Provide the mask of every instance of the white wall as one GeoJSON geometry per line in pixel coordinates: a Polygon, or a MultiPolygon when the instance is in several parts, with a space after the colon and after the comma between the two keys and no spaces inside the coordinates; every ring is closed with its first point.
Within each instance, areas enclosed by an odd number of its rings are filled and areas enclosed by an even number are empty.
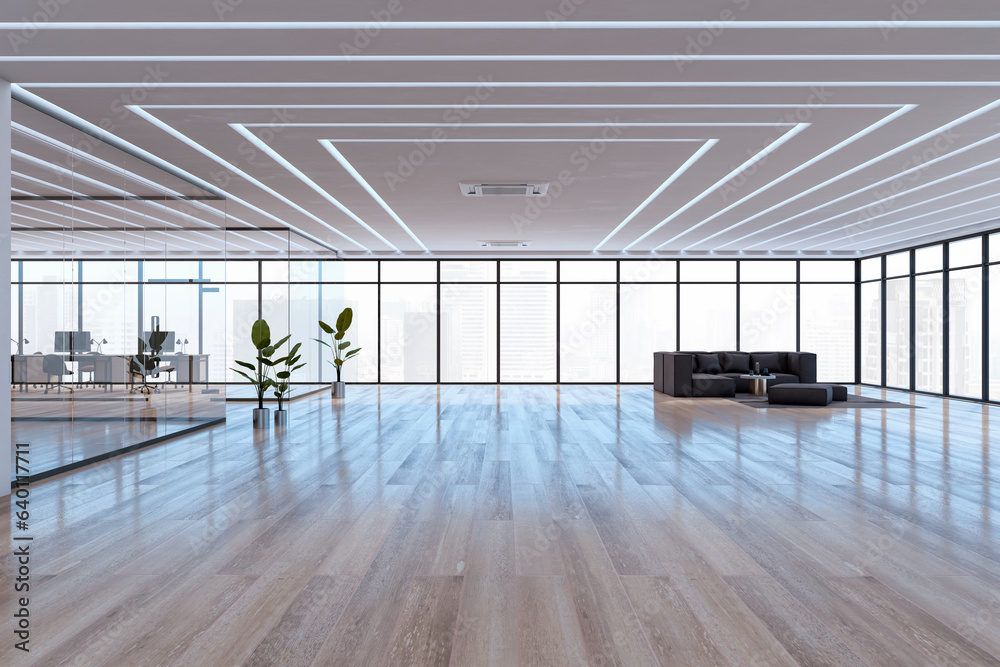
{"type": "MultiPolygon", "coordinates": [[[[7,193],[0,196],[0,259],[0,298],[0,329],[9,332],[11,328],[10,313],[10,269],[11,243],[10,191],[11,185],[10,165],[11,149],[11,103],[9,82],[0,79],[0,192],[7,193]]],[[[6,359],[0,365],[0,384],[7,397],[0,402],[0,450],[9,453],[5,456],[0,456],[0,497],[10,495],[11,462],[12,464],[11,445],[10,363],[6,359]]]]}

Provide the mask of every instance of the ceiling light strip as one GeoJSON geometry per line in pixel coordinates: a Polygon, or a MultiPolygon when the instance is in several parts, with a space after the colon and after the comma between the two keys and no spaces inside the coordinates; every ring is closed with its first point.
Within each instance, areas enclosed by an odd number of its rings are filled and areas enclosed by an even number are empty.
{"type": "MultiPolygon", "coordinates": [[[[993,80],[973,81],[940,80],[888,81],[637,81],[618,81],[488,81],[385,81],[261,81],[245,82],[165,81],[157,83],[157,89],[184,88],[198,89],[261,88],[269,89],[382,88],[474,88],[487,85],[493,88],[738,88],[799,88],[822,87],[865,87],[888,88],[911,87],[1000,87],[1000,81],[993,80]]],[[[89,89],[140,88],[147,85],[140,82],[34,82],[18,84],[20,88],[53,89],[89,89]]]]}
{"type": "MultiPolygon", "coordinates": [[[[523,21],[387,21],[378,23],[379,29],[388,31],[417,30],[663,30],[719,29],[722,24],[726,30],[833,29],[884,29],[888,27],[911,30],[916,29],[1000,29],[1000,20],[921,20],[909,19],[904,21],[886,20],[783,20],[735,20],[726,22],[703,20],[654,20],[650,21],[608,20],[584,21],[567,20],[523,21]]],[[[57,22],[39,22],[30,26],[40,31],[107,31],[116,30],[137,31],[202,30],[213,31],[252,30],[369,30],[373,24],[371,18],[361,21],[189,21],[57,22]]],[[[15,22],[0,23],[0,31],[20,31],[26,24],[15,22]]]]}
{"type": "MultiPolygon", "coordinates": [[[[74,202],[56,201],[49,202],[74,209],[74,213],[82,213],[107,219],[119,224],[134,226],[137,230],[147,230],[142,225],[126,220],[120,216],[116,217],[85,208],[79,208],[74,202]]],[[[79,194],[71,189],[35,178],[20,172],[12,171],[13,176],[47,187],[74,195],[79,194]]],[[[129,211],[135,212],[135,209],[129,209],[124,204],[103,200],[85,200],[86,195],[81,195],[81,201],[91,201],[102,206],[111,208],[123,214],[129,211]]],[[[168,226],[173,225],[178,229],[184,229],[174,223],[150,215],[144,211],[142,215],[144,219],[150,219],[168,226]]],[[[34,194],[27,191],[12,189],[16,191],[34,194]]],[[[100,224],[86,221],[80,221],[89,224],[100,224]]],[[[196,233],[204,235],[201,231],[191,230],[196,233]]]]}
{"type": "MultiPolygon", "coordinates": [[[[59,233],[65,235],[87,234],[87,237],[93,236],[97,236],[101,238],[110,238],[102,234],[98,234],[91,230],[79,230],[63,226],[52,229],[38,229],[39,232],[54,233],[59,233]]],[[[58,223],[54,223],[18,213],[12,212],[11,216],[42,223],[58,225],[58,223]]],[[[100,241],[85,237],[86,242],[116,249],[120,247],[114,244],[100,241]]]]}
{"type": "Polygon", "coordinates": [[[635,240],[623,248],[623,251],[627,251],[695,205],[727,182],[741,173],[746,169],[755,164],[808,127],[809,123],[801,123],[787,131],[778,138],[714,184],[662,221],[650,229],[635,240]]]}
{"type": "MultiPolygon", "coordinates": [[[[913,235],[912,231],[932,227],[939,227],[942,222],[949,223],[974,215],[994,211],[1000,211],[1000,206],[996,206],[961,215],[941,221],[937,221],[891,234],[891,238],[896,238],[907,243],[906,247],[935,242],[927,237],[936,237],[935,240],[946,241],[978,230],[985,231],[994,231],[998,220],[996,212],[985,218],[956,226],[950,226],[944,230],[931,231],[921,237],[913,235]]],[[[866,250],[864,255],[877,254],[899,250],[899,241],[889,242],[870,251],[866,250]]],[[[831,250],[827,252],[837,253],[841,251],[831,250]]]]}
{"type": "MultiPolygon", "coordinates": [[[[258,187],[329,230],[337,234],[349,242],[365,251],[369,249],[289,199],[221,157],[202,145],[137,105],[127,105],[128,109],[143,119],[237,175],[258,187]]],[[[231,199],[254,209],[272,219],[286,226],[285,222],[255,206],[246,203],[242,200],[229,195],[231,199]]],[[[310,235],[303,233],[305,237],[327,248],[327,244],[317,241],[310,235]]]]}
{"type": "MultiPolygon", "coordinates": [[[[887,201],[895,201],[900,198],[951,180],[1000,163],[1000,157],[925,183],[907,190],[898,192],[877,202],[870,202],[819,221],[768,239],[768,243],[772,243],[780,239],[800,234],[806,230],[822,225],[851,214],[861,212],[887,201]]],[[[897,179],[903,175],[918,169],[924,169],[929,165],[943,158],[939,158],[912,169],[880,182],[874,186],[897,179]]],[[[872,220],[904,209],[900,208],[889,212],[864,218],[866,220],[872,220]]],[[[828,232],[823,232],[811,237],[806,237],[806,240],[822,236],[828,232]]],[[[990,141],[1000,136],[995,135],[989,139],[990,141]]]]}
{"type": "MultiPolygon", "coordinates": [[[[208,212],[227,221],[232,221],[252,227],[249,223],[203,202],[196,200],[186,199],[184,194],[124,168],[85,152],[79,151],[72,146],[18,123],[11,123],[12,127],[19,133],[63,151],[77,159],[81,159],[96,165],[110,172],[116,176],[124,175],[137,183],[175,198],[187,205],[202,211],[208,212]]],[[[179,215],[186,215],[167,206],[166,210],[179,215]]],[[[212,224],[197,218],[191,218],[207,225],[212,224]]],[[[272,231],[266,233],[272,236],[272,231]]],[[[166,224],[162,219],[157,219],[166,224]]]]}
{"type": "MultiPolygon", "coordinates": [[[[15,149],[11,151],[11,155],[18,158],[46,169],[67,175],[71,178],[73,182],[80,181],[91,184],[104,190],[116,194],[121,193],[125,196],[135,196],[134,194],[85,175],[74,172],[59,165],[51,163],[15,149]]],[[[175,210],[158,202],[146,200],[142,202],[144,206],[149,205],[209,226],[209,230],[216,230],[206,222],[189,214],[175,210]]],[[[183,229],[180,225],[147,215],[144,211],[140,213],[138,208],[130,209],[119,203],[124,213],[130,212],[138,214],[145,218],[149,218],[178,229],[183,229]]],[[[205,232],[198,230],[185,230],[194,235],[207,236],[205,232]]],[[[112,202],[103,202],[108,205],[117,206],[112,202]]],[[[77,207],[73,207],[74,214],[77,207]]]]}
{"type": "MultiPolygon", "coordinates": [[[[800,109],[802,104],[669,104],[645,103],[623,104],[589,104],[583,103],[561,104],[485,104],[478,104],[478,109],[645,109],[800,109]]],[[[272,110],[278,107],[285,109],[323,110],[334,109],[454,109],[456,104],[265,104],[143,104],[142,109],[161,109],[176,110],[180,109],[223,110],[250,110],[255,109],[272,110]]],[[[900,104],[834,103],[823,104],[824,108],[864,109],[869,108],[898,108],[900,104]]]]}
{"type": "MultiPolygon", "coordinates": [[[[1000,138],[1000,132],[933,159],[926,162],[921,162],[915,166],[859,189],[836,198],[822,203],[812,208],[785,219],[777,224],[784,224],[805,216],[878,187],[894,181],[915,172],[924,171],[929,167],[994,141],[1000,138]]],[[[803,226],[776,236],[770,237],[766,243],[770,243],[825,223],[833,217],[803,226]]],[[[960,173],[967,173],[982,168],[986,164],[980,164],[966,170],[960,173]]],[[[864,206],[852,210],[852,212],[871,207],[874,203],[870,202],[864,206]]],[[[750,248],[763,244],[759,242],[750,248]]]]}
{"type": "MultiPolygon", "coordinates": [[[[369,127],[380,128],[412,127],[417,128],[455,128],[455,122],[430,123],[414,122],[378,122],[374,123],[358,122],[313,122],[291,123],[266,122],[262,123],[241,123],[245,127],[335,128],[369,127]]],[[[794,126],[795,122],[635,122],[627,123],[627,127],[773,127],[794,126]]],[[[461,127],[478,127],[482,128],[501,127],[517,128],[530,127],[607,127],[608,121],[597,123],[559,123],[555,122],[491,123],[461,123],[461,127]]]]}
{"type": "MultiPolygon", "coordinates": [[[[871,241],[887,238],[895,238],[905,233],[907,241],[913,238],[912,233],[916,230],[932,227],[939,227],[944,223],[948,223],[967,217],[992,211],[1000,210],[1000,206],[994,206],[962,214],[941,220],[935,220],[931,222],[913,227],[907,227],[906,229],[875,237],[871,241]]],[[[947,209],[943,209],[895,223],[882,227],[882,229],[901,224],[908,224],[914,220],[958,207],[954,206],[947,209]]],[[[954,229],[946,229],[949,239],[960,235],[954,233],[954,229]]],[[[988,218],[971,224],[980,224],[995,219],[993,215],[988,218]]],[[[975,200],[977,202],[999,196],[995,194],[975,200]]]]}
{"type": "MultiPolygon", "coordinates": [[[[509,143],[513,142],[524,143],[591,143],[595,137],[565,138],[460,138],[445,137],[435,140],[435,143],[509,143]]],[[[706,140],[705,138],[616,138],[611,139],[615,143],[680,143],[691,142],[700,143],[706,140]]],[[[337,143],[414,143],[413,137],[400,139],[353,139],[349,138],[337,139],[337,143]]]]}
{"type": "MultiPolygon", "coordinates": [[[[227,198],[284,226],[292,227],[288,223],[242,199],[231,195],[212,185],[123,139],[109,133],[90,122],[28,91],[21,85],[11,83],[11,94],[12,98],[87,134],[109,145],[146,162],[163,171],[215,195],[227,198]]],[[[320,246],[339,253],[338,249],[297,229],[304,236],[315,242],[320,246]]]]}
{"type": "MultiPolygon", "coordinates": [[[[911,148],[955,127],[1000,107],[1000,99],[945,124],[895,148],[863,163],[832,178],[828,179],[768,208],[738,222],[728,227],[725,231],[729,231],[746,224],[790,203],[797,201],[819,190],[859,172],[868,167],[911,148]]],[[[726,244],[732,245],[781,225],[781,221],[754,231],[726,244]]],[[[761,245],[766,242],[751,245],[748,249],[761,245]]]]}
{"type": "Polygon", "coordinates": [[[613,237],[641,212],[655,199],[691,167],[714,146],[718,143],[718,139],[709,139],[676,170],[652,193],[621,222],[594,248],[595,253],[599,250],[613,237]]]}
{"type": "MultiPolygon", "coordinates": [[[[762,193],[783,182],[833,154],[878,130],[917,107],[913,104],[907,104],[888,115],[823,152],[726,207],[691,227],[681,232],[659,246],[667,245],[688,234],[762,193]]],[[[693,246],[705,243],[729,230],[728,228],[701,239],[698,243],[687,246],[685,250],[693,248],[693,246]]]]}
{"type": "MultiPolygon", "coordinates": [[[[880,214],[864,219],[865,223],[923,206],[989,185],[1000,183],[999,177],[949,192],[880,214]]],[[[899,222],[893,223],[874,229],[856,232],[855,236],[864,236],[885,228],[924,217],[986,200],[992,197],[1000,196],[1000,193],[994,193],[978,199],[970,200],[945,208],[940,209],[899,222]]],[[[843,234],[845,229],[850,229],[853,225],[847,227],[818,233],[776,248],[780,249],[792,245],[796,245],[829,235],[839,233],[843,234]]],[[[1000,163],[999,158],[991,163],[1000,163]]],[[[925,187],[935,184],[931,183],[920,187],[925,187]]]]}
{"type": "Polygon", "coordinates": [[[366,180],[334,146],[329,140],[324,139],[319,142],[338,162],[379,204],[404,230],[411,238],[415,242],[426,252],[430,252],[426,246],[412,231],[366,180]]]}
{"type": "Polygon", "coordinates": [[[203,190],[219,196],[226,196],[223,192],[215,188],[203,180],[120,138],[111,134],[100,127],[26,90],[23,85],[11,83],[11,97],[15,100],[27,105],[120,150],[152,165],[203,190]]]}
{"type": "Polygon", "coordinates": [[[467,54],[433,55],[424,54],[342,55],[275,54],[271,55],[102,55],[0,56],[0,62],[36,62],[40,63],[89,62],[338,62],[573,62],[732,62],[832,61],[837,62],[896,61],[1000,61],[1000,54],[989,53],[935,54],[685,54],[666,54],[467,54]]]}
{"type": "Polygon", "coordinates": [[[240,124],[234,123],[229,126],[265,153],[304,183],[393,250],[399,252],[398,248],[366,223],[338,200],[278,153],[269,145],[240,124]]]}

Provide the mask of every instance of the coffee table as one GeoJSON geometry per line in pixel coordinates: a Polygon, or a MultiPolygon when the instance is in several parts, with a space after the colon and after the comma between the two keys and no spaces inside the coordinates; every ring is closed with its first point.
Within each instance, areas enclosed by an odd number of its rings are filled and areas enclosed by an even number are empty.
{"type": "Polygon", "coordinates": [[[776,379],[776,375],[756,375],[747,374],[739,376],[742,379],[749,379],[749,393],[754,396],[767,396],[767,381],[771,379],[776,379]]]}

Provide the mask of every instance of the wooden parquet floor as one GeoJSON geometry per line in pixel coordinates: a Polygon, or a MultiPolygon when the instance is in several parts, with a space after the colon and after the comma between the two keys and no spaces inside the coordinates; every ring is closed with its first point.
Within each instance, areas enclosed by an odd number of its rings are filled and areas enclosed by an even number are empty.
{"type": "Polygon", "coordinates": [[[1000,665],[1000,482],[1000,468],[991,461],[1000,435],[990,422],[998,407],[869,389],[858,392],[924,406],[920,409],[756,409],[720,399],[672,399],[643,386],[352,386],[342,403],[320,394],[294,403],[290,427],[256,437],[250,426],[250,405],[228,405],[228,423],[31,486],[31,653],[13,650],[13,560],[5,553],[0,594],[4,626],[0,664],[15,665],[580,665],[1000,665]]]}

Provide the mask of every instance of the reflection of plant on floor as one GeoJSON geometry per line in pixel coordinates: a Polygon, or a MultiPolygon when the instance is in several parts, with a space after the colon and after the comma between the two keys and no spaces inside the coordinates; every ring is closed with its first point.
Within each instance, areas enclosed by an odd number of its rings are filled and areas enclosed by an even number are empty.
{"type": "Polygon", "coordinates": [[[132,392],[142,392],[148,399],[154,388],[148,382],[148,378],[159,366],[161,360],[160,355],[164,343],[167,337],[167,332],[163,332],[158,329],[150,333],[149,340],[149,352],[148,354],[146,342],[142,337],[138,338],[138,352],[130,361],[130,372],[133,378],[141,378],[142,384],[138,387],[133,387],[132,392]]]}
{"type": "Polygon", "coordinates": [[[314,340],[333,350],[334,358],[330,363],[335,366],[337,377],[336,382],[341,382],[341,370],[345,361],[355,356],[361,351],[361,347],[344,352],[350,347],[351,341],[342,341],[353,320],[353,310],[347,306],[338,316],[335,328],[319,320],[319,325],[324,332],[331,336],[331,342],[327,342],[318,338],[314,340]]]}
{"type": "Polygon", "coordinates": [[[277,349],[289,339],[290,335],[271,345],[269,324],[263,319],[258,319],[253,325],[251,331],[251,342],[257,351],[256,364],[250,362],[235,360],[236,364],[250,371],[251,375],[238,369],[232,368],[231,370],[247,379],[254,387],[257,396],[259,409],[264,409],[264,395],[268,388],[276,385],[275,381],[271,376],[272,369],[283,361],[271,359],[277,349]]]}
{"type": "Polygon", "coordinates": [[[290,396],[290,378],[292,373],[306,365],[305,363],[297,364],[301,357],[298,353],[301,343],[296,343],[290,350],[288,354],[284,357],[275,361],[276,365],[284,364],[284,369],[276,373],[276,380],[273,384],[275,389],[274,394],[278,401],[278,411],[283,409],[283,401],[286,396],[290,396]]]}

